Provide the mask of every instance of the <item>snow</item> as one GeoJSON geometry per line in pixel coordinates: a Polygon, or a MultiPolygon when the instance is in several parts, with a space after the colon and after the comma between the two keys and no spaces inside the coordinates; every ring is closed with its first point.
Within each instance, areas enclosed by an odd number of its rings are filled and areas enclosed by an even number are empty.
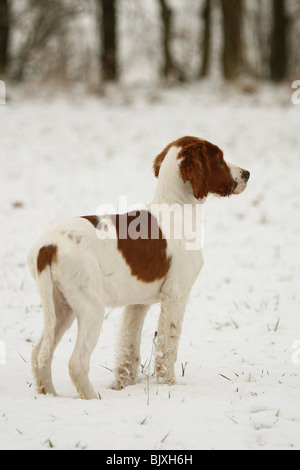
{"type": "Polygon", "coordinates": [[[300,449],[300,346],[300,298],[299,235],[300,231],[299,162],[300,143],[299,122],[300,107],[291,103],[291,89],[262,87],[255,94],[247,95],[220,84],[205,84],[169,90],[111,89],[100,99],[94,96],[41,93],[33,98],[11,93],[13,98],[0,107],[1,137],[1,199],[0,338],[2,349],[0,365],[0,449],[147,449],[151,450],[236,449],[300,449]],[[37,395],[31,373],[30,354],[42,331],[42,315],[38,293],[26,265],[27,251],[44,230],[56,219],[94,213],[101,203],[113,204],[118,209],[119,196],[127,196],[129,204],[150,202],[156,183],[152,170],[152,161],[167,143],[183,135],[195,135],[208,139],[223,148],[226,159],[251,171],[251,178],[245,193],[225,200],[208,199],[205,210],[204,267],[192,291],[184,322],[176,368],[177,384],[173,386],[159,385],[151,374],[148,388],[147,372],[159,313],[158,305],[153,306],[147,317],[142,335],[141,366],[138,383],[121,391],[112,390],[114,359],[121,309],[107,310],[99,342],[92,357],[91,379],[102,400],[83,401],[79,398],[68,374],[68,362],[76,340],[76,324],[64,337],[56,352],[53,367],[54,383],[60,397],[37,395]]]}

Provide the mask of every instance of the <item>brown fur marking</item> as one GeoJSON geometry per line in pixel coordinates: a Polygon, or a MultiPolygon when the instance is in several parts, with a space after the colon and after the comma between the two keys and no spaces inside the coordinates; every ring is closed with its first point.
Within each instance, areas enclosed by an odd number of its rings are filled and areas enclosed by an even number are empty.
{"type": "Polygon", "coordinates": [[[153,166],[155,177],[158,177],[159,173],[160,167],[166,155],[171,147],[174,146],[183,148],[188,145],[197,141],[199,142],[200,139],[196,137],[186,136],[181,138],[180,138],[175,141],[171,143],[158,155],[154,161],[153,166]]]}
{"type": "Polygon", "coordinates": [[[91,215],[89,216],[81,216],[81,218],[83,218],[87,220],[93,225],[96,229],[99,222],[99,217],[95,215],[91,215]]]}
{"type": "Polygon", "coordinates": [[[49,245],[47,245],[40,248],[37,259],[37,268],[39,275],[47,266],[51,266],[52,263],[57,262],[57,246],[53,244],[49,245]]]}
{"type": "Polygon", "coordinates": [[[132,275],[136,276],[139,280],[146,283],[150,283],[165,277],[170,267],[171,258],[166,255],[167,243],[163,235],[155,217],[149,212],[145,210],[130,213],[111,216],[116,228],[118,239],[118,247],[131,271],[132,275]],[[132,235],[139,235],[133,239],[132,235]]]}
{"type": "MultiPolygon", "coordinates": [[[[110,216],[116,228],[118,240],[118,249],[121,253],[127,264],[130,267],[132,275],[136,276],[139,280],[146,283],[150,283],[164,278],[169,270],[171,258],[166,255],[167,243],[164,237],[155,217],[149,212],[144,210],[129,213],[112,215],[110,216]]],[[[82,216],[87,219],[96,229],[99,223],[99,216],[82,216]]]]}

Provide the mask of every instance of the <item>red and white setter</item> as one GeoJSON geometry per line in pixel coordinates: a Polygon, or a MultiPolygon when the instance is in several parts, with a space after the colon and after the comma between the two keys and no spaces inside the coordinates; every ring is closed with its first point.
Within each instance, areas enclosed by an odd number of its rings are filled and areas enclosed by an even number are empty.
{"type": "Polygon", "coordinates": [[[144,210],[111,216],[86,216],[59,221],[52,226],[31,249],[28,258],[29,267],[38,287],[44,314],[44,331],[32,354],[32,366],[38,390],[42,393],[56,394],[52,381],[51,366],[54,351],[63,335],[76,318],[78,325],[77,341],[69,363],[70,375],[81,397],[87,399],[99,398],[89,380],[90,356],[98,340],[106,306],[125,306],[117,355],[114,387],[119,389],[136,383],[140,354],[141,332],[146,313],[152,304],[159,302],[162,306],[158,325],[155,369],[158,381],[162,383],[173,384],[175,380],[174,369],[183,318],[190,290],[203,265],[202,244],[187,249],[188,238],[185,223],[196,223],[197,209],[202,207],[208,195],[228,196],[241,193],[245,188],[251,173],[224,161],[223,152],[215,145],[195,137],[183,137],[170,144],[156,157],[153,169],[158,182],[153,200],[144,210]],[[171,217],[167,211],[175,206],[187,211],[190,217],[171,217]],[[169,234],[165,237],[164,218],[169,219],[169,234]],[[182,228],[180,237],[174,235],[182,228]]]}

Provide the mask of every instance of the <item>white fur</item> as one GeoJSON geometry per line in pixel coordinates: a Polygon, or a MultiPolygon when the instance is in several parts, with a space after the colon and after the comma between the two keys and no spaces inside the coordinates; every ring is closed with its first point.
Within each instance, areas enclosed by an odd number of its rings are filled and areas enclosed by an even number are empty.
{"type": "MultiPolygon", "coordinates": [[[[140,345],[143,322],[150,305],[157,302],[162,303],[157,335],[156,362],[156,371],[159,382],[171,384],[175,381],[174,367],[177,357],[178,344],[185,308],[191,288],[203,264],[202,249],[190,250],[186,249],[187,238],[183,235],[182,239],[177,239],[174,235],[176,227],[171,225],[170,236],[167,241],[167,255],[172,257],[170,268],[165,279],[149,283],[141,282],[132,274],[122,255],[117,248],[117,237],[106,238],[101,236],[101,230],[115,232],[114,225],[107,227],[107,220],[99,229],[98,233],[90,222],[82,217],[56,222],[41,238],[30,251],[28,258],[30,269],[38,285],[43,307],[45,322],[43,334],[32,355],[33,369],[39,392],[56,394],[51,377],[51,363],[54,351],[63,334],[76,317],[78,324],[78,335],[76,345],[69,363],[70,375],[81,397],[89,399],[98,397],[88,377],[91,354],[97,342],[104,316],[104,308],[125,305],[117,356],[115,388],[119,389],[136,382],[140,355],[140,345]],[[52,244],[57,246],[57,260],[38,274],[36,267],[37,259],[40,248],[52,244]]],[[[177,157],[180,149],[172,146],[161,165],[156,192],[152,201],[147,207],[157,217],[162,228],[167,208],[175,204],[181,207],[185,204],[192,204],[191,219],[195,218],[197,205],[203,205],[205,201],[198,201],[194,196],[190,182],[184,183],[180,177],[177,157]]],[[[241,177],[241,170],[234,166],[230,166],[233,176],[239,182],[235,192],[242,192],[244,184],[241,177]]],[[[187,222],[183,217],[180,222],[183,226],[187,222]]]]}

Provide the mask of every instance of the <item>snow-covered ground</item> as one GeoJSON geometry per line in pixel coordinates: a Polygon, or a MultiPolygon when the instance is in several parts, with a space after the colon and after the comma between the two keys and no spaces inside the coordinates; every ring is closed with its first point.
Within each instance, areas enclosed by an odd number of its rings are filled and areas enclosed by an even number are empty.
{"type": "Polygon", "coordinates": [[[6,364],[0,364],[0,449],[17,449],[300,449],[300,266],[299,262],[300,210],[299,182],[300,152],[300,106],[292,105],[290,90],[266,88],[253,95],[236,94],[233,89],[203,85],[170,90],[124,90],[115,96],[112,89],[103,99],[78,95],[17,98],[0,107],[1,217],[0,311],[0,360],[6,364]],[[151,169],[153,158],[171,141],[183,135],[196,135],[212,141],[224,150],[226,159],[251,171],[251,178],[247,190],[241,195],[224,200],[208,199],[205,211],[205,265],[193,289],[185,318],[176,368],[178,383],[171,387],[157,384],[153,375],[147,388],[148,366],[159,313],[159,306],[153,306],[147,317],[142,338],[142,364],[138,384],[118,392],[109,388],[113,380],[114,351],[122,309],[107,310],[98,345],[92,357],[91,378],[102,399],[89,401],[79,399],[68,375],[68,360],[75,344],[76,325],[65,335],[55,355],[53,376],[59,398],[37,395],[31,373],[30,354],[42,331],[42,314],[37,290],[26,266],[27,251],[39,236],[55,219],[95,213],[101,203],[111,203],[118,209],[118,195],[128,196],[128,204],[149,202],[157,184],[151,169]]]}

